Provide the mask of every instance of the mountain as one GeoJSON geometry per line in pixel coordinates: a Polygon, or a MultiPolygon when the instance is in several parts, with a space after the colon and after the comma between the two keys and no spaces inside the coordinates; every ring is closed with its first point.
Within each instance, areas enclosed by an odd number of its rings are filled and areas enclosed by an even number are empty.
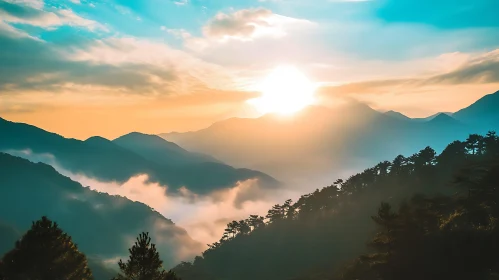
{"type": "Polygon", "coordinates": [[[430,121],[436,117],[443,114],[448,116],[452,117],[453,113],[447,112],[438,112],[440,113],[436,113],[427,117],[421,118],[412,118],[410,119],[414,121],[425,122],[430,121]]]}
{"type": "MultiPolygon", "coordinates": [[[[410,154],[376,164],[361,172],[304,195],[295,201],[288,200],[269,209],[266,218],[251,215],[248,219],[228,223],[225,234],[192,262],[182,263],[173,268],[183,280],[251,279],[272,280],[293,280],[420,279],[498,279],[489,276],[492,272],[499,273],[497,252],[499,237],[495,222],[499,217],[499,208],[497,201],[499,194],[499,136],[488,134],[481,137],[470,137],[465,141],[452,141],[439,155],[429,146],[414,154],[410,154]],[[471,146],[486,147],[480,151],[465,148],[471,146]],[[348,261],[355,258],[356,262],[348,261]]],[[[447,122],[449,118],[443,115],[432,120],[447,122]]]]}
{"type": "Polygon", "coordinates": [[[453,114],[455,118],[461,121],[476,127],[480,132],[484,133],[488,129],[499,130],[499,91],[496,92],[485,96],[471,105],[453,114]]]}
{"type": "Polygon", "coordinates": [[[398,112],[391,110],[384,113],[384,114],[393,118],[396,118],[400,120],[411,121],[423,122],[427,122],[432,120],[436,117],[442,115],[446,115],[452,117],[453,113],[447,112],[441,112],[431,115],[427,117],[421,118],[411,118],[399,112],[398,112]]]}
{"type": "Polygon", "coordinates": [[[180,260],[185,252],[196,252],[202,248],[201,244],[191,239],[185,230],[144,204],[131,201],[125,198],[97,192],[83,186],[60,174],[51,166],[41,163],[35,163],[0,152],[0,231],[2,235],[0,246],[3,250],[0,254],[4,254],[6,248],[12,249],[17,235],[24,232],[31,226],[31,222],[37,220],[44,215],[58,222],[62,229],[72,236],[79,248],[83,252],[92,260],[93,268],[102,272],[107,270],[101,265],[105,261],[113,260],[112,267],[117,268],[116,258],[121,258],[127,255],[127,250],[133,243],[133,238],[143,231],[150,232],[154,240],[158,241],[157,246],[166,265],[172,265],[180,260]]]}
{"type": "Polygon", "coordinates": [[[409,120],[412,119],[403,114],[402,113],[391,110],[384,113],[384,114],[388,116],[402,120],[409,120]]]}
{"type": "Polygon", "coordinates": [[[184,165],[210,162],[215,163],[221,163],[221,162],[210,156],[199,153],[195,153],[189,152],[176,144],[168,141],[156,135],[149,135],[136,132],[133,132],[113,140],[112,142],[145,158],[158,164],[174,166],[179,165],[184,165]]]}
{"type": "Polygon", "coordinates": [[[218,122],[205,129],[188,133],[160,134],[160,136],[192,151],[208,153],[229,164],[237,166],[246,166],[253,169],[261,170],[273,176],[307,184],[312,180],[317,184],[326,184],[334,179],[374,164],[382,158],[415,152],[425,145],[432,145],[438,150],[443,149],[448,142],[454,139],[461,139],[467,136],[469,129],[464,123],[445,114],[439,114],[425,122],[414,121],[394,112],[388,114],[379,112],[362,103],[354,102],[331,108],[312,106],[295,115],[286,117],[274,115],[267,115],[254,119],[234,118],[218,122]]]}
{"type": "Polygon", "coordinates": [[[208,156],[189,152],[172,143],[163,140],[158,137],[134,133],[118,138],[114,142],[101,137],[92,137],[84,141],[69,139],[27,124],[10,122],[0,118],[0,151],[24,151],[28,150],[35,154],[44,154],[51,157],[65,169],[75,173],[82,173],[88,176],[104,181],[113,181],[124,182],[135,175],[148,174],[150,180],[170,187],[172,191],[184,186],[194,193],[205,194],[214,190],[234,186],[237,182],[255,178],[259,179],[263,185],[274,186],[278,184],[276,180],[269,176],[260,172],[247,169],[237,169],[219,162],[208,156]]]}

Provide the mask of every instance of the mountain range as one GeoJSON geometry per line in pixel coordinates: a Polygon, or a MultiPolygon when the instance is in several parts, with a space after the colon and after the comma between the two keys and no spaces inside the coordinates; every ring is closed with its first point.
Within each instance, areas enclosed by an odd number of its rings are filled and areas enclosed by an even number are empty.
{"type": "Polygon", "coordinates": [[[159,134],[163,138],[176,143],[189,150],[207,153],[234,166],[244,166],[265,172],[280,179],[284,178],[309,181],[313,178],[318,179],[317,183],[326,184],[337,178],[347,175],[385,159],[401,154],[411,154],[430,144],[437,150],[442,150],[449,141],[466,138],[470,133],[485,133],[489,130],[499,130],[499,91],[484,97],[468,107],[454,113],[439,113],[426,118],[412,119],[398,112],[390,111],[384,113],[375,110],[364,104],[352,102],[333,108],[312,106],[295,115],[286,117],[270,114],[255,119],[233,118],[218,122],[205,129],[184,133],[169,133],[159,134]]]}
{"type": "Polygon", "coordinates": [[[8,154],[22,151],[51,156],[56,164],[68,171],[104,181],[124,182],[136,175],[147,174],[150,180],[168,187],[172,193],[184,186],[196,194],[208,194],[212,191],[233,186],[240,181],[257,178],[269,188],[281,185],[271,174],[279,179],[306,180],[311,187],[330,184],[333,180],[355,173],[355,171],[401,154],[412,154],[429,145],[439,151],[455,139],[464,139],[471,133],[483,133],[499,129],[499,92],[496,92],[455,113],[441,113],[422,119],[413,119],[396,112],[379,112],[362,103],[350,103],[334,108],[311,106],[293,116],[285,117],[272,113],[256,119],[233,118],[215,123],[208,128],[193,132],[150,135],[134,132],[112,140],[96,136],[83,141],[64,137],[27,124],[11,122],[0,118],[0,255],[11,248],[14,241],[36,220],[45,215],[58,222],[73,238],[88,257],[93,270],[99,275],[96,279],[108,279],[112,273],[104,263],[116,264],[116,258],[124,257],[135,236],[142,231],[149,231],[155,240],[160,240],[157,246],[167,265],[174,264],[191,253],[199,253],[203,246],[191,238],[186,231],[147,205],[124,198],[94,191],[60,174],[50,165],[32,162],[8,154]]]}
{"type": "Polygon", "coordinates": [[[138,133],[131,133],[118,138],[112,141],[101,137],[91,137],[84,141],[65,138],[61,136],[27,124],[11,122],[0,118],[0,151],[29,151],[35,154],[47,154],[53,156],[56,162],[65,169],[77,174],[81,174],[103,181],[115,181],[123,183],[134,176],[147,173],[150,181],[157,182],[174,191],[185,186],[189,191],[199,194],[206,194],[214,190],[232,187],[239,181],[258,178],[262,184],[269,186],[275,186],[279,183],[273,178],[261,172],[242,168],[236,169],[204,154],[188,152],[182,148],[155,135],[149,135],[138,133]]]}

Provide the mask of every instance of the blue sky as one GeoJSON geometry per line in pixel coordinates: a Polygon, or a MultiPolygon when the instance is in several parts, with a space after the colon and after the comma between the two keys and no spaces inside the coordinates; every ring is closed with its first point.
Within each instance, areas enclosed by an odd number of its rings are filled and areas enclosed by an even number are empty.
{"type": "Polygon", "coordinates": [[[0,116],[14,120],[29,122],[68,136],[83,138],[94,133],[110,137],[133,130],[155,133],[176,130],[182,131],[202,128],[217,120],[233,116],[251,116],[254,112],[245,101],[259,95],[253,89],[271,70],[283,64],[293,64],[321,87],[317,93],[325,105],[346,97],[364,101],[381,110],[395,109],[412,116],[424,116],[440,111],[454,111],[499,88],[499,1],[493,0],[355,0],[210,0],[69,0],[65,1],[41,0],[0,0],[0,116]],[[82,122],[80,127],[74,129],[73,122],[82,122]]]}

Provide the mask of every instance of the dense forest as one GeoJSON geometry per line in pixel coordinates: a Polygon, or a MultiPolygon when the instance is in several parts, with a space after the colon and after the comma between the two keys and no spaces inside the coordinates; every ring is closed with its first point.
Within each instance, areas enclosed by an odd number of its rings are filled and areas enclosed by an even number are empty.
{"type": "Polygon", "coordinates": [[[289,200],[270,209],[265,217],[251,215],[248,219],[229,223],[222,238],[191,263],[185,261],[174,269],[183,280],[209,279],[353,279],[492,279],[499,270],[499,258],[496,253],[499,239],[497,224],[499,208],[496,204],[499,193],[499,139],[493,131],[485,135],[470,135],[466,141],[456,141],[450,144],[438,155],[432,148],[428,147],[409,157],[398,156],[391,162],[386,161],[344,180],[338,180],[332,185],[303,196],[296,203],[289,200]]]}
{"type": "MultiPolygon", "coordinates": [[[[499,279],[499,230],[497,226],[499,215],[499,138],[493,131],[484,136],[473,134],[464,141],[454,141],[438,155],[432,148],[428,147],[409,157],[397,156],[392,162],[386,161],[344,180],[337,180],[332,185],[303,196],[296,203],[290,200],[272,207],[266,216],[251,215],[248,219],[229,223],[222,237],[192,262],[183,262],[170,271],[164,270],[159,254],[147,233],[141,234],[129,251],[131,257],[125,262],[120,260],[117,267],[122,272],[112,279],[169,280],[181,279],[186,280],[276,279],[311,280],[374,280],[467,279],[486,280],[499,279]]],[[[93,279],[86,257],[68,235],[54,222],[43,216],[13,246],[0,262],[0,280],[29,279],[51,280],[56,279],[93,279]]]]}

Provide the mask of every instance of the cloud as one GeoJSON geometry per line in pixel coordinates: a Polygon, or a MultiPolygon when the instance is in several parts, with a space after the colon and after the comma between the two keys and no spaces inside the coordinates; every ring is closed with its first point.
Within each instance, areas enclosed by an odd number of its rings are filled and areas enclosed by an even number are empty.
{"type": "Polygon", "coordinates": [[[246,39],[250,39],[257,36],[259,32],[265,32],[265,31],[274,35],[280,35],[281,30],[275,28],[270,21],[274,14],[270,10],[264,9],[250,9],[248,10],[243,10],[237,11],[231,14],[219,13],[204,27],[204,33],[207,37],[218,38],[224,38],[228,37],[237,38],[242,40],[246,39]]]}
{"type": "Polygon", "coordinates": [[[102,30],[103,31],[108,31],[108,29],[103,25],[95,21],[84,18],[76,14],[71,9],[56,9],[52,11],[46,11],[39,7],[32,3],[29,5],[15,5],[19,3],[2,2],[0,5],[0,15],[3,21],[13,24],[25,24],[39,27],[47,29],[51,29],[66,25],[76,27],[82,27],[92,31],[102,30]]]}
{"type": "Polygon", "coordinates": [[[39,41],[41,40],[37,38],[30,35],[24,31],[16,28],[3,21],[0,21],[0,36],[4,36],[6,37],[15,39],[20,38],[28,38],[32,40],[39,41]]]}
{"type": "MultiPolygon", "coordinates": [[[[178,84],[176,89],[185,92],[190,92],[195,91],[194,87],[203,85],[207,87],[222,89],[231,88],[231,82],[230,78],[221,67],[214,64],[209,64],[182,51],[174,49],[163,43],[156,42],[138,39],[131,37],[115,38],[111,37],[97,41],[85,48],[76,49],[66,54],[67,59],[82,62],[87,62],[97,65],[109,65],[118,67],[133,67],[139,65],[155,69],[160,69],[174,71],[177,73],[175,81],[178,84]]],[[[163,79],[161,75],[155,75],[151,72],[150,83],[152,86],[156,82],[161,83],[163,79]]]]}
{"type": "Polygon", "coordinates": [[[0,42],[2,46],[0,72],[0,87],[6,93],[14,93],[27,89],[48,90],[56,92],[66,89],[74,90],[78,87],[85,87],[85,91],[97,87],[102,94],[102,88],[108,88],[108,92],[128,93],[144,95],[154,95],[195,94],[211,88],[224,89],[235,89],[230,76],[219,66],[204,62],[182,51],[174,49],[163,43],[129,37],[118,38],[110,37],[98,40],[92,40],[77,34],[66,35],[69,40],[61,44],[55,44],[38,40],[8,25],[0,23],[0,42]]]}
{"type": "Polygon", "coordinates": [[[437,84],[441,83],[450,84],[457,84],[476,83],[480,84],[487,83],[499,83],[499,49],[481,55],[472,59],[465,65],[451,72],[436,76],[429,79],[424,82],[426,84],[437,84]]]}
{"type": "Polygon", "coordinates": [[[255,8],[253,9],[245,9],[234,11],[230,13],[220,12],[208,21],[206,25],[202,27],[203,37],[197,37],[193,36],[188,32],[183,32],[173,31],[171,33],[184,39],[184,45],[189,49],[198,52],[205,51],[210,48],[215,46],[233,41],[244,42],[254,41],[260,38],[270,38],[275,39],[287,36],[289,32],[293,32],[314,26],[316,24],[308,20],[289,17],[284,16],[274,13],[270,10],[262,8],[255,8]]]}
{"type": "MultiPolygon", "coordinates": [[[[258,180],[252,179],[238,183],[233,187],[213,192],[207,195],[195,195],[185,188],[178,194],[174,195],[167,192],[168,187],[156,183],[148,182],[148,174],[141,174],[133,177],[123,183],[111,182],[102,182],[94,178],[89,177],[83,174],[76,174],[64,168],[53,155],[49,154],[34,153],[30,150],[8,150],[3,152],[27,159],[33,162],[41,162],[51,165],[60,173],[83,185],[100,192],[121,196],[133,201],[144,203],[187,230],[190,237],[206,244],[214,242],[220,238],[228,221],[244,219],[251,214],[257,214],[265,216],[267,210],[277,202],[281,202],[283,195],[287,197],[291,192],[280,189],[265,190],[258,184],[258,180]]],[[[185,260],[192,257],[208,247],[202,247],[193,246],[192,241],[184,232],[175,233],[180,228],[173,228],[172,224],[165,223],[158,219],[155,223],[155,242],[167,245],[170,250],[173,245],[177,260],[185,260]]]]}
{"type": "Polygon", "coordinates": [[[426,117],[438,112],[454,112],[472,103],[486,94],[494,92],[499,88],[499,50],[494,50],[486,53],[470,54],[462,56],[457,54],[451,54],[442,56],[445,65],[436,69],[442,70],[438,73],[433,72],[429,75],[414,75],[406,77],[397,77],[389,79],[374,79],[334,85],[323,85],[317,92],[318,98],[322,100],[323,104],[335,104],[346,98],[353,98],[360,101],[367,102],[373,107],[380,110],[396,110],[412,117],[426,117]]]}
{"type": "Polygon", "coordinates": [[[459,55],[451,54],[441,57],[453,59],[458,58],[458,63],[450,63],[452,68],[446,72],[427,76],[415,76],[411,78],[403,78],[363,81],[344,84],[337,86],[328,86],[324,87],[320,90],[321,94],[340,96],[356,94],[386,94],[395,93],[402,94],[409,88],[421,88],[426,86],[474,84],[494,84],[499,83],[499,49],[485,53],[465,56],[464,62],[459,55]]]}
{"type": "Polygon", "coordinates": [[[38,9],[42,9],[44,6],[44,0],[3,0],[6,2],[18,5],[22,5],[32,7],[38,9]]]}
{"type": "Polygon", "coordinates": [[[27,89],[34,90],[49,90],[55,92],[70,88],[74,90],[75,86],[87,87],[87,91],[90,87],[104,87],[115,90],[136,92],[142,89],[142,93],[152,91],[161,87],[163,91],[167,83],[174,79],[175,74],[167,69],[142,64],[132,64],[127,67],[119,67],[115,65],[98,64],[98,65],[82,61],[73,61],[65,57],[63,53],[68,47],[59,46],[41,41],[34,40],[26,36],[17,38],[8,37],[0,35],[0,42],[4,51],[0,53],[0,59],[4,62],[0,66],[0,86],[4,94],[16,94],[27,89]]]}

